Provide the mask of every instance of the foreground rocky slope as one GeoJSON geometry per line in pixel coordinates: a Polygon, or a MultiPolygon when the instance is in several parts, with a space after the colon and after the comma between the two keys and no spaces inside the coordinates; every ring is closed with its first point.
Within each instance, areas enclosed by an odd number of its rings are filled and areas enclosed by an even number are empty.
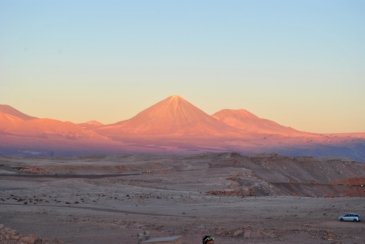
{"type": "Polygon", "coordinates": [[[286,157],[278,155],[265,155],[250,157],[234,154],[221,154],[213,157],[209,167],[216,168],[232,167],[238,170],[237,174],[227,178],[232,181],[231,189],[225,190],[221,192],[210,192],[214,194],[230,195],[235,194],[245,196],[282,195],[313,196],[327,197],[340,196],[365,196],[365,165],[350,161],[335,159],[318,159],[311,157],[286,157]]]}
{"type": "Polygon", "coordinates": [[[63,244],[63,242],[59,240],[50,240],[38,237],[36,235],[32,234],[28,234],[26,235],[18,233],[17,231],[11,228],[7,227],[6,227],[2,224],[0,224],[0,243],[6,244],[7,243],[28,244],[63,244]]]}
{"type": "Polygon", "coordinates": [[[246,156],[236,153],[209,153],[189,156],[185,155],[178,156],[153,154],[149,155],[103,156],[98,157],[56,158],[50,161],[48,158],[18,159],[3,157],[0,166],[0,172],[1,176],[23,177],[43,177],[68,178],[78,177],[90,178],[127,176],[135,176],[136,184],[153,186],[157,178],[159,184],[169,187],[177,178],[180,184],[185,180],[191,184],[199,185],[209,194],[221,195],[254,196],[268,196],[285,195],[326,197],[341,196],[365,196],[365,164],[349,160],[333,159],[321,159],[310,157],[290,157],[273,154],[265,154],[250,156],[246,156]],[[211,181],[211,187],[207,187],[211,181]]]}

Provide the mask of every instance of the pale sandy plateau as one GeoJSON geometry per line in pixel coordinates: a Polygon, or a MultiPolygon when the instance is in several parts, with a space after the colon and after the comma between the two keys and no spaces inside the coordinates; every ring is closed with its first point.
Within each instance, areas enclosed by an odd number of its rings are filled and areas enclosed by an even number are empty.
{"type": "MultiPolygon", "coordinates": [[[[339,222],[336,217],[346,212],[356,212],[365,217],[365,165],[356,162],[330,159],[319,159],[307,157],[285,157],[277,155],[266,155],[244,156],[234,153],[211,153],[192,155],[143,155],[103,156],[63,158],[45,158],[0,157],[0,219],[1,229],[10,228],[23,235],[34,235],[48,243],[137,243],[137,234],[148,231],[151,237],[182,236],[183,243],[201,243],[201,237],[206,234],[214,235],[217,243],[365,243],[365,222],[355,223],[339,222]]],[[[5,241],[4,236],[0,237],[0,243],[17,243],[5,241]]]]}

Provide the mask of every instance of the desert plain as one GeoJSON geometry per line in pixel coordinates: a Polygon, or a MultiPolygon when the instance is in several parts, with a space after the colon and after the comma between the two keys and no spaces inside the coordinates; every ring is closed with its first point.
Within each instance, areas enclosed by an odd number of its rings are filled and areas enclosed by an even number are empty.
{"type": "MultiPolygon", "coordinates": [[[[32,157],[12,156],[0,156],[0,227],[15,230],[21,235],[33,234],[45,243],[138,243],[138,236],[144,233],[152,237],[181,236],[182,243],[201,243],[202,236],[207,234],[214,235],[216,244],[254,243],[365,243],[365,222],[355,223],[338,221],[336,217],[347,212],[355,212],[365,217],[365,164],[343,159],[321,159],[309,157],[289,157],[272,154],[253,155],[247,156],[236,153],[198,153],[187,155],[138,154],[54,157],[36,156],[32,157]]],[[[0,237],[3,243],[15,243],[0,237]]]]}

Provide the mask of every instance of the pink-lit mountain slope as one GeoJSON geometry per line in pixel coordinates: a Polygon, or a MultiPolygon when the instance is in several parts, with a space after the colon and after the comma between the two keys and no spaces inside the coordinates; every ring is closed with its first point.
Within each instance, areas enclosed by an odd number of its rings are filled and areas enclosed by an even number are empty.
{"type": "Polygon", "coordinates": [[[0,105],[0,133],[6,131],[13,131],[18,129],[22,127],[22,126],[25,122],[30,120],[35,119],[35,118],[25,114],[7,105],[0,105]]]}
{"type": "Polygon", "coordinates": [[[306,134],[303,132],[301,132],[289,127],[283,126],[273,121],[268,120],[260,118],[244,109],[232,110],[234,109],[223,109],[212,115],[213,117],[229,126],[236,128],[240,130],[244,133],[257,134],[267,134],[287,136],[303,136],[306,134]]]}
{"type": "Polygon", "coordinates": [[[92,140],[102,140],[107,138],[98,134],[93,131],[87,130],[73,123],[69,122],[64,122],[52,119],[37,118],[26,115],[19,111],[9,106],[5,105],[0,105],[0,134],[4,135],[13,136],[29,137],[40,138],[62,138],[69,139],[92,140]]]}
{"type": "Polygon", "coordinates": [[[0,118],[3,120],[7,119],[8,120],[19,120],[17,119],[24,120],[28,120],[36,118],[23,113],[15,109],[8,105],[0,105],[0,118]]]}
{"type": "Polygon", "coordinates": [[[134,117],[128,120],[119,122],[115,124],[103,127],[98,130],[104,134],[115,136],[181,136],[207,137],[216,136],[222,136],[226,137],[233,136],[238,136],[239,132],[235,129],[228,126],[207,114],[179,96],[172,96],[163,100],[141,112],[134,117]]]}
{"type": "Polygon", "coordinates": [[[87,129],[95,129],[100,127],[104,125],[98,121],[94,120],[90,120],[92,121],[88,121],[83,123],[77,124],[80,126],[87,129]]]}
{"type": "Polygon", "coordinates": [[[64,122],[52,119],[41,119],[26,115],[7,105],[0,105],[0,153],[9,150],[32,150],[55,151],[59,150],[68,151],[125,151],[151,152],[208,151],[234,151],[251,153],[256,152],[277,152],[292,155],[308,155],[346,157],[365,162],[365,144],[364,133],[328,134],[316,134],[300,132],[288,127],[282,126],[272,121],[262,119],[244,110],[223,110],[211,116],[207,114],[182,98],[177,96],[172,96],[161,101],[141,112],[134,117],[128,120],[109,125],[102,125],[96,122],[86,123],[79,125],[69,122],[64,122]]]}

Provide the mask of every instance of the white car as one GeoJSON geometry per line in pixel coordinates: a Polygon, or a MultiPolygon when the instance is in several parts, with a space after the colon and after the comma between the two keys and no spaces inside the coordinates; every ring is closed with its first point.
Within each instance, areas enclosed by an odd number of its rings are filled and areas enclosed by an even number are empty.
{"type": "Polygon", "coordinates": [[[361,221],[361,219],[359,215],[354,213],[348,213],[346,214],[345,214],[341,216],[338,217],[338,220],[343,221],[359,222],[361,221]]]}

